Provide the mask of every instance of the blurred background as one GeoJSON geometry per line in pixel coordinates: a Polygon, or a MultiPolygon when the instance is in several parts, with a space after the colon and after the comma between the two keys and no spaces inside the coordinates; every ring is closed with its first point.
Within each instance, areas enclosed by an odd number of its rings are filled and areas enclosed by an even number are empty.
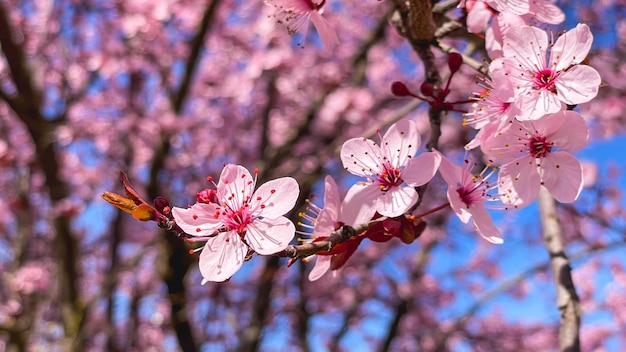
{"type": "MultiPolygon", "coordinates": [[[[393,9],[391,1],[329,0],[323,15],[336,30],[341,44],[329,51],[312,28],[306,38],[291,35],[273,16],[275,9],[260,1],[226,0],[67,0],[0,1],[0,350],[15,351],[338,351],[556,351],[559,316],[536,204],[523,209],[492,212],[506,242],[496,247],[484,241],[446,209],[427,217],[428,229],[409,246],[396,239],[383,243],[364,242],[342,270],[310,283],[307,276],[313,265],[299,262],[287,269],[286,259],[256,256],[228,282],[201,284],[196,255],[189,255],[190,246],[152,223],[139,222],[100,199],[104,190],[123,194],[118,172],[124,170],[139,193],[149,201],[161,194],[180,207],[195,203],[195,193],[210,186],[205,177],[218,178],[224,162],[259,168],[261,181],[284,176],[296,177],[301,186],[301,199],[291,215],[295,222],[307,196],[321,207],[323,176],[332,174],[345,191],[354,181],[343,169],[337,152],[347,138],[369,136],[402,117],[414,120],[426,141],[430,133],[427,105],[390,95],[391,82],[401,80],[416,92],[424,79],[423,64],[390,23],[393,9]]],[[[589,145],[576,155],[584,163],[585,187],[577,202],[559,206],[575,282],[583,307],[581,338],[583,350],[618,351],[626,348],[625,174],[626,1],[558,1],[568,18],[553,33],[586,22],[596,37],[588,62],[600,72],[604,83],[596,100],[578,107],[592,129],[589,145]]],[[[438,148],[459,161],[463,156],[462,147],[476,131],[462,125],[462,114],[452,113],[444,117],[438,148]]],[[[441,40],[479,61],[486,60],[483,37],[460,28],[441,40]]],[[[463,100],[477,90],[477,71],[465,66],[452,81],[451,100],[463,100]]],[[[446,202],[444,181],[437,175],[429,186],[417,211],[425,211],[446,202]]],[[[448,76],[447,56],[434,50],[442,76],[448,76]]],[[[464,24],[464,12],[453,8],[444,15],[464,24]]]]}

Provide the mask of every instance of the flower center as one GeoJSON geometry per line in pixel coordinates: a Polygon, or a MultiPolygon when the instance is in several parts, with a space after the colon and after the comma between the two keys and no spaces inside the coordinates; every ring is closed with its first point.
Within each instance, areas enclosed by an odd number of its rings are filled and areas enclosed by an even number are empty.
{"type": "Polygon", "coordinates": [[[471,205],[480,203],[489,198],[487,191],[488,186],[486,182],[483,177],[479,176],[472,176],[472,182],[468,184],[462,185],[461,187],[457,188],[457,192],[465,205],[469,208],[471,205]]]}
{"type": "Polygon", "coordinates": [[[553,71],[550,69],[543,69],[543,70],[536,72],[534,80],[535,87],[538,89],[543,89],[548,90],[553,93],[556,93],[555,81],[558,76],[558,73],[553,71]]]}
{"type": "Polygon", "coordinates": [[[378,175],[378,181],[381,191],[388,191],[390,188],[401,185],[403,182],[401,175],[402,170],[399,168],[394,168],[388,163],[383,164],[383,172],[378,175]]]}
{"type": "Polygon", "coordinates": [[[529,144],[529,149],[530,155],[536,158],[542,158],[546,156],[550,152],[552,148],[552,143],[548,142],[546,137],[542,135],[535,135],[530,139],[529,144]]]}
{"type": "Polygon", "coordinates": [[[226,207],[223,213],[225,217],[224,224],[231,230],[237,231],[240,235],[244,234],[248,224],[249,224],[254,220],[248,208],[248,204],[244,203],[242,207],[236,211],[234,211],[226,207]]]}

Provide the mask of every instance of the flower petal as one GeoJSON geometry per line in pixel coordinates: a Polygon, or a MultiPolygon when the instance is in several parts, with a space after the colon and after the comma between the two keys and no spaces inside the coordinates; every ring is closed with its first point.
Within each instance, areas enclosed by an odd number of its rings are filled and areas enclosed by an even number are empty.
{"type": "Polygon", "coordinates": [[[400,216],[406,212],[416,203],[419,198],[417,191],[412,186],[408,186],[404,187],[393,187],[389,190],[378,197],[376,208],[379,213],[384,216],[393,217],[400,216]]]}
{"type": "Polygon", "coordinates": [[[277,218],[292,210],[299,196],[299,186],[296,180],[290,177],[283,177],[266,182],[259,187],[250,200],[250,210],[256,215],[261,215],[266,218],[277,218]]]}
{"type": "Polygon", "coordinates": [[[417,129],[413,121],[405,119],[403,119],[390,126],[389,128],[383,137],[381,148],[383,153],[394,168],[398,168],[406,165],[413,156],[415,155],[420,144],[420,137],[417,129]]]}
{"type": "Polygon", "coordinates": [[[523,206],[528,204],[537,198],[540,185],[540,178],[538,173],[535,159],[529,156],[511,161],[500,168],[498,179],[498,187],[503,203],[518,206],[523,206]]]}
{"type": "Polygon", "coordinates": [[[209,281],[220,282],[227,280],[241,267],[247,253],[247,247],[240,239],[234,230],[218,235],[208,240],[201,252],[199,260],[199,268],[203,278],[202,285],[209,281]]]}
{"type": "Polygon", "coordinates": [[[325,176],[324,208],[319,213],[315,221],[314,228],[314,234],[317,236],[326,235],[335,229],[335,223],[339,220],[340,205],[341,207],[339,192],[338,188],[334,180],[331,176],[325,176]]]}
{"type": "Polygon", "coordinates": [[[444,156],[436,150],[433,151],[438,154],[439,154],[441,158],[440,165],[438,170],[448,185],[454,186],[455,188],[459,186],[461,182],[462,176],[462,169],[460,166],[456,165],[451,162],[444,156]]]}
{"type": "Polygon", "coordinates": [[[545,55],[549,46],[547,33],[539,28],[527,26],[511,27],[506,33],[503,46],[503,57],[512,58],[525,69],[534,72],[545,68],[547,61],[545,55]]]}
{"type": "Polygon", "coordinates": [[[311,11],[310,15],[310,19],[317,31],[324,45],[328,49],[333,49],[339,42],[337,35],[335,30],[325,18],[323,18],[321,14],[316,11],[311,11]]]}
{"type": "Polygon", "coordinates": [[[582,166],[578,160],[570,154],[566,152],[555,152],[550,154],[542,160],[541,166],[542,174],[541,180],[544,185],[556,200],[562,203],[569,203],[575,201],[582,190],[583,182],[582,166]]]}
{"type": "Polygon", "coordinates": [[[495,244],[502,244],[503,242],[500,232],[493,222],[490,215],[483,206],[472,206],[470,210],[471,211],[475,229],[479,235],[489,242],[495,244]]]}
{"type": "Polygon", "coordinates": [[[246,201],[248,197],[251,197],[254,191],[255,181],[247,169],[243,166],[232,164],[228,164],[223,168],[217,187],[217,196],[220,201],[226,203],[232,209],[240,209],[246,201]]]}
{"type": "Polygon", "coordinates": [[[467,205],[463,201],[458,192],[458,186],[448,185],[447,195],[451,208],[463,223],[468,223],[471,217],[471,213],[469,211],[467,205]]]}
{"type": "Polygon", "coordinates": [[[579,113],[572,111],[563,111],[550,115],[546,115],[541,121],[540,125],[538,120],[533,126],[540,132],[547,136],[549,142],[554,143],[554,146],[560,150],[569,151],[574,151],[584,147],[587,143],[589,136],[589,129],[585,120],[579,113]]]}
{"type": "Polygon", "coordinates": [[[497,6],[497,11],[508,12],[518,15],[523,15],[528,13],[530,6],[529,1],[525,0],[494,0],[497,6]]]}
{"type": "Polygon", "coordinates": [[[381,166],[384,161],[384,157],[379,146],[372,140],[364,138],[353,138],[344,143],[341,150],[340,155],[344,168],[349,172],[355,175],[363,177],[369,177],[375,174],[380,174],[382,171],[381,166]]]}
{"type": "MultiPolygon", "coordinates": [[[[549,113],[555,113],[564,109],[558,94],[555,94],[548,90],[543,89],[538,91],[534,90],[528,91],[527,93],[521,94],[515,102],[516,107],[519,109],[519,114],[516,116],[519,121],[536,120],[549,113]]],[[[557,86],[561,77],[557,78],[557,86]]]]}
{"type": "Polygon", "coordinates": [[[533,14],[538,21],[549,24],[558,24],[562,23],[565,19],[565,15],[559,7],[554,4],[544,0],[540,1],[535,0],[529,2],[530,7],[529,12],[533,14]]]}
{"type": "Polygon", "coordinates": [[[352,186],[348,191],[341,206],[340,216],[339,220],[350,225],[358,225],[367,222],[372,219],[376,211],[376,199],[380,196],[381,192],[376,184],[369,184],[359,183],[352,186]]]}
{"type": "Polygon", "coordinates": [[[559,37],[551,49],[550,67],[557,71],[560,71],[566,69],[573,64],[577,64],[583,61],[587,56],[591,48],[593,40],[593,36],[589,27],[585,24],[578,24],[576,27],[568,31],[559,37]]]}
{"type": "Polygon", "coordinates": [[[326,273],[329,269],[331,264],[331,260],[332,256],[328,255],[315,255],[316,259],[315,266],[309,274],[308,278],[310,281],[314,281],[318,279],[326,273]]]}
{"type": "Polygon", "coordinates": [[[184,208],[172,207],[172,213],[177,225],[187,234],[195,236],[208,236],[212,234],[221,227],[224,226],[223,222],[217,217],[214,215],[219,214],[219,207],[212,203],[197,203],[189,208],[184,208]]]}
{"type": "Polygon", "coordinates": [[[592,67],[585,65],[576,65],[561,74],[556,81],[555,84],[560,100],[568,104],[572,105],[584,103],[589,101],[597,96],[599,87],[601,83],[601,78],[598,72],[592,67]]]}
{"type": "Polygon", "coordinates": [[[440,154],[433,152],[424,152],[411,160],[408,166],[402,171],[402,179],[409,185],[414,187],[424,185],[432,179],[439,168],[442,159],[440,154]]]}
{"type": "Polygon", "coordinates": [[[341,204],[341,198],[339,193],[339,189],[335,181],[330,175],[325,177],[324,206],[325,209],[334,209],[333,211],[337,217],[339,212],[339,208],[341,204]]]}
{"type": "Polygon", "coordinates": [[[264,218],[257,218],[247,226],[247,231],[245,237],[247,243],[256,253],[263,255],[270,255],[279,252],[287,247],[295,235],[295,225],[288,219],[282,216],[274,219],[264,218]]]}

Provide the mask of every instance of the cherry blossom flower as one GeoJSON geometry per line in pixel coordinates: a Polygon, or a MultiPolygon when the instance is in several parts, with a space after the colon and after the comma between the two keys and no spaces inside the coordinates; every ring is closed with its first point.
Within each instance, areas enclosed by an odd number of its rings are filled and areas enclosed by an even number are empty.
{"type": "Polygon", "coordinates": [[[510,126],[482,145],[482,149],[489,157],[492,162],[502,163],[499,173],[498,187],[505,203],[520,206],[527,204],[536,198],[541,185],[545,186],[558,202],[568,203],[576,200],[583,186],[583,173],[581,163],[569,153],[585,146],[588,139],[588,128],[584,118],[574,111],[563,111],[552,114],[548,114],[537,120],[520,122],[512,121],[510,126]]]}
{"type": "MultiPolygon", "coordinates": [[[[326,176],[324,186],[324,206],[320,209],[313,205],[312,206],[318,209],[318,213],[314,220],[312,218],[313,228],[312,241],[316,241],[326,239],[330,233],[340,228],[344,225],[355,225],[357,220],[356,218],[358,205],[354,204],[349,204],[343,207],[337,184],[331,176],[326,176]]],[[[357,248],[362,239],[362,237],[358,242],[350,241],[357,245],[349,246],[346,245],[338,246],[328,253],[322,252],[315,255],[315,265],[308,277],[310,281],[315,281],[325,274],[332,266],[337,268],[337,263],[332,264],[341,258],[344,263],[357,248]]],[[[364,219],[365,222],[370,219],[364,219]]]]}
{"type": "MultiPolygon", "coordinates": [[[[396,236],[408,245],[418,238],[426,227],[426,223],[422,220],[411,215],[381,221],[374,224],[366,230],[351,237],[347,241],[337,244],[329,251],[321,251],[306,259],[315,258],[315,265],[308,277],[311,282],[317,280],[330,270],[335,274],[347,261],[358,248],[361,242],[366,239],[376,242],[387,242],[396,236]]],[[[325,176],[324,208],[321,208],[310,202],[306,213],[299,214],[312,225],[300,223],[298,225],[313,229],[313,234],[302,232],[304,236],[311,236],[310,240],[302,240],[306,242],[315,242],[329,239],[329,234],[345,225],[352,226],[357,226],[369,221],[370,217],[359,219],[359,204],[342,201],[339,194],[338,186],[331,176],[325,176]]]]}
{"type": "Polygon", "coordinates": [[[488,182],[489,173],[486,177],[483,173],[477,175],[473,175],[470,170],[476,165],[470,161],[472,159],[465,160],[465,167],[458,166],[449,161],[448,159],[437,151],[434,151],[441,157],[440,173],[448,185],[447,196],[451,207],[456,214],[463,223],[468,223],[472,218],[474,227],[478,234],[489,242],[500,245],[503,241],[500,232],[494,224],[488,212],[486,211],[484,202],[496,200],[497,199],[487,193],[492,187],[488,182]]]}
{"type": "Polygon", "coordinates": [[[420,186],[430,181],[436,172],[440,162],[440,158],[438,154],[430,152],[423,153],[417,157],[413,158],[420,144],[420,137],[414,123],[409,120],[401,120],[390,127],[381,140],[380,146],[370,139],[360,138],[354,138],[347,141],[343,144],[340,155],[343,165],[348,172],[358,176],[365,177],[367,181],[358,183],[351,187],[346,196],[346,201],[361,204],[357,215],[359,219],[372,218],[376,212],[382,215],[392,217],[401,215],[410,209],[417,201],[419,196],[414,187],[420,186]]]}
{"type": "Polygon", "coordinates": [[[256,179],[243,166],[229,164],[224,167],[217,185],[217,198],[220,203],[209,203],[199,202],[186,209],[173,207],[172,212],[176,222],[182,230],[198,239],[207,241],[200,254],[199,266],[203,279],[203,284],[209,281],[223,281],[231,277],[241,266],[248,252],[248,248],[261,255],[269,255],[280,251],[287,247],[295,233],[295,225],[283,215],[292,209],[299,195],[299,187],[294,178],[285,177],[269,181],[262,185],[255,191],[256,179]]]}
{"type": "Polygon", "coordinates": [[[548,113],[554,113],[563,109],[563,103],[573,105],[587,102],[596,96],[601,80],[597,71],[592,67],[585,65],[579,65],[587,56],[592,44],[593,38],[588,25],[578,23],[577,27],[560,36],[552,47],[549,43],[547,33],[539,28],[527,26],[511,28],[507,31],[503,48],[503,57],[493,61],[490,67],[491,72],[506,68],[510,70],[509,76],[517,89],[517,98],[515,102],[521,112],[518,116],[519,120],[537,119],[548,113]],[[547,49],[550,48],[550,58],[546,61],[547,49]]]}
{"type": "Polygon", "coordinates": [[[266,5],[275,7],[277,11],[274,15],[278,23],[286,25],[289,34],[301,33],[303,42],[306,39],[310,21],[314,25],[325,47],[331,49],[339,42],[337,35],[334,29],[327,20],[322,17],[326,0],[322,0],[319,2],[311,0],[265,0],[266,5]]]}

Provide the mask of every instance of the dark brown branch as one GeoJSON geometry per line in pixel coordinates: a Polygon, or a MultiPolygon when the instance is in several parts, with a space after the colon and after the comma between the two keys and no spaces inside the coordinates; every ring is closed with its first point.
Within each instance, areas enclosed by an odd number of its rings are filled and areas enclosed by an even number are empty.
{"type": "Polygon", "coordinates": [[[190,53],[186,63],[184,75],[178,90],[172,99],[173,103],[172,105],[173,109],[176,113],[180,113],[182,111],[183,105],[188,93],[194,73],[198,64],[200,56],[207,34],[216,22],[215,17],[220,0],[214,0],[206,8],[197,31],[192,39],[190,43],[190,53]]]}
{"type": "MultiPolygon", "coordinates": [[[[167,269],[162,275],[167,286],[171,308],[171,322],[180,346],[183,351],[197,351],[198,349],[186,312],[186,290],[184,279],[191,263],[191,260],[184,242],[177,236],[170,232],[166,232],[166,239],[167,243],[166,254],[169,265],[167,269]]],[[[172,109],[177,114],[181,113],[190,88],[193,75],[198,64],[201,52],[207,35],[215,22],[217,10],[220,0],[213,0],[206,8],[196,33],[190,43],[190,53],[186,63],[183,78],[177,91],[172,97],[172,109]]],[[[170,153],[171,147],[168,136],[162,136],[161,142],[156,148],[155,156],[150,171],[150,180],[147,188],[149,196],[153,199],[161,194],[158,177],[160,172],[163,168],[166,160],[170,153]]]]}
{"type": "Polygon", "coordinates": [[[565,245],[562,232],[558,218],[556,203],[554,199],[546,189],[542,187],[539,193],[539,204],[543,233],[543,238],[550,257],[550,263],[556,288],[557,302],[557,306],[561,314],[561,322],[559,336],[560,351],[571,352],[580,351],[580,342],[579,338],[580,330],[580,321],[581,313],[580,302],[572,279],[570,263],[565,251],[565,245]]]}

